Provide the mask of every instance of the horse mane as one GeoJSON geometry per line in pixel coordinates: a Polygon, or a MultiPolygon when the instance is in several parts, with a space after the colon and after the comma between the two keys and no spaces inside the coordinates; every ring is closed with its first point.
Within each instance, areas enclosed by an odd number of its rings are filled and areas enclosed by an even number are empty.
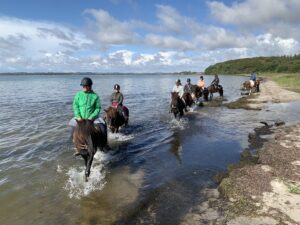
{"type": "Polygon", "coordinates": [[[110,106],[106,111],[106,116],[110,118],[117,116],[118,112],[117,108],[112,107],[110,106]]]}

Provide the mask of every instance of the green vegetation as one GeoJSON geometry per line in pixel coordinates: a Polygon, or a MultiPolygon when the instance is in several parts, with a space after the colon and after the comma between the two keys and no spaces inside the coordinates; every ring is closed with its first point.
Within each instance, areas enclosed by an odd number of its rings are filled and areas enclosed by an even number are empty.
{"type": "Polygon", "coordinates": [[[231,60],[213,65],[212,65],[205,69],[205,74],[248,74],[254,71],[256,72],[263,73],[300,73],[300,54],[292,56],[268,57],[260,57],[250,58],[231,60]]]}
{"type": "Polygon", "coordinates": [[[286,89],[297,92],[300,92],[300,73],[263,73],[258,75],[261,77],[268,78],[276,82],[277,84],[286,89]]]}
{"type": "Polygon", "coordinates": [[[291,184],[289,184],[288,187],[290,193],[296,194],[300,194],[300,188],[298,186],[291,184]]]}
{"type": "Polygon", "coordinates": [[[177,74],[180,75],[194,75],[198,74],[198,72],[188,71],[182,71],[180,72],[175,72],[176,76],[177,74]]]}

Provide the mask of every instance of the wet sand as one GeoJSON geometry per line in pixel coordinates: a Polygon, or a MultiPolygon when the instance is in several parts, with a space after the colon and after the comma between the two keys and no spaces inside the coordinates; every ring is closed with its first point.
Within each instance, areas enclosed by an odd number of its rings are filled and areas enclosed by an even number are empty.
{"type": "Polygon", "coordinates": [[[300,100],[300,94],[295,92],[290,91],[282,88],[273,81],[272,81],[268,79],[265,79],[261,82],[260,87],[260,92],[254,94],[255,98],[253,98],[249,99],[248,107],[252,109],[261,109],[265,108],[266,103],[279,103],[295,101],[300,100]]]}

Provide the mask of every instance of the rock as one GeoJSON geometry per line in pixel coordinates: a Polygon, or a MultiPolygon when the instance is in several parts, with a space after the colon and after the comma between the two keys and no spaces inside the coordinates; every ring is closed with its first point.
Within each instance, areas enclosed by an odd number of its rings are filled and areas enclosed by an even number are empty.
{"type": "Polygon", "coordinates": [[[266,125],[264,126],[269,126],[267,122],[261,121],[260,123],[266,125]]]}
{"type": "Polygon", "coordinates": [[[285,122],[280,120],[275,122],[275,126],[280,126],[285,125],[285,122]]]}

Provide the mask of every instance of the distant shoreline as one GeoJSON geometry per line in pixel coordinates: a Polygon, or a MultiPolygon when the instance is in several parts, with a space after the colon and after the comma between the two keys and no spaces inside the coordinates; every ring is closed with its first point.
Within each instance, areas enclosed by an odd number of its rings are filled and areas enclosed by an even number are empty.
{"type": "Polygon", "coordinates": [[[106,73],[102,73],[84,72],[49,72],[51,73],[43,72],[32,72],[34,73],[21,72],[13,73],[9,72],[7,73],[0,73],[0,77],[2,75],[178,75],[182,76],[195,75],[204,75],[203,73],[199,72],[188,73],[174,72],[167,73],[163,72],[144,73],[135,73],[137,72],[129,73],[111,72],[106,73]]]}

